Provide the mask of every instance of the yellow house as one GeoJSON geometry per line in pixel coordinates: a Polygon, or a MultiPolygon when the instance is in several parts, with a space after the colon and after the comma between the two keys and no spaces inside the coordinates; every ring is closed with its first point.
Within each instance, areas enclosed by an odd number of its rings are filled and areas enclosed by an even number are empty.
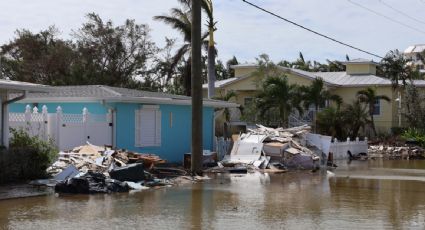
{"type": "MultiPolygon", "coordinates": [[[[338,95],[343,99],[344,103],[350,103],[356,99],[357,92],[368,87],[375,87],[378,95],[385,95],[392,99],[390,103],[382,100],[376,103],[374,119],[376,128],[378,132],[389,132],[391,128],[399,126],[399,117],[401,116],[398,111],[399,102],[398,96],[398,92],[393,90],[390,80],[376,76],[376,68],[378,64],[372,61],[364,59],[355,59],[342,63],[346,65],[346,72],[311,72],[290,68],[278,66],[279,70],[287,76],[289,84],[306,85],[310,85],[313,80],[319,77],[323,79],[327,88],[334,94],[338,95]]],[[[230,91],[234,91],[237,96],[233,101],[243,106],[249,103],[255,96],[261,86],[258,83],[261,77],[253,73],[257,70],[259,66],[254,64],[243,64],[232,66],[235,71],[235,77],[216,82],[216,95],[224,95],[230,91]]],[[[419,87],[425,87],[425,81],[416,81],[415,85],[419,87]]],[[[203,84],[204,95],[207,95],[207,84],[203,84]]]]}

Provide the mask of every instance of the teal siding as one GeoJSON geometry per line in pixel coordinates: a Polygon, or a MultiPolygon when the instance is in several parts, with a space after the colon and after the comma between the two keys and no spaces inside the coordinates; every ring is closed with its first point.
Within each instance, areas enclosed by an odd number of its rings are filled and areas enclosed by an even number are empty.
{"type": "MultiPolygon", "coordinates": [[[[116,139],[117,147],[123,148],[142,153],[153,153],[157,154],[169,162],[182,162],[184,153],[190,152],[191,146],[191,106],[167,105],[160,105],[161,117],[161,146],[157,147],[135,147],[135,110],[141,107],[141,105],[120,103],[116,105],[117,115],[117,137],[116,139]],[[172,114],[172,124],[171,126],[170,117],[171,112],[172,114]]],[[[213,120],[214,112],[213,108],[204,108],[203,115],[203,148],[206,149],[212,150],[213,144],[213,120]]]]}
{"type": "MultiPolygon", "coordinates": [[[[117,103],[112,105],[116,110],[116,147],[126,149],[142,153],[153,153],[158,155],[169,162],[182,162],[183,158],[183,154],[191,151],[191,106],[185,105],[160,105],[161,117],[161,146],[157,147],[135,147],[135,110],[141,108],[142,104],[128,103],[117,103]],[[172,126],[170,122],[170,114],[172,114],[172,126]]],[[[83,108],[86,107],[90,113],[97,114],[106,114],[108,109],[100,103],[80,103],[66,102],[64,103],[38,103],[39,110],[45,104],[48,108],[49,113],[54,113],[59,105],[62,107],[64,113],[74,113],[78,114],[82,113],[83,108]]],[[[214,109],[209,107],[204,107],[203,114],[203,149],[213,150],[213,129],[214,109]]],[[[12,103],[9,108],[10,112],[17,112],[21,113],[25,111],[25,106],[29,103],[12,103]]]]}
{"type": "MultiPolygon", "coordinates": [[[[42,105],[46,105],[49,113],[55,113],[58,106],[61,106],[63,112],[66,113],[77,114],[81,114],[84,107],[88,109],[89,113],[96,114],[103,114],[107,113],[108,109],[100,103],[92,102],[82,103],[67,102],[63,103],[38,103],[39,112],[41,112],[42,105]]],[[[12,112],[17,113],[21,113],[25,112],[25,108],[28,104],[32,107],[33,107],[33,103],[12,103],[9,107],[9,111],[12,112]]]]}

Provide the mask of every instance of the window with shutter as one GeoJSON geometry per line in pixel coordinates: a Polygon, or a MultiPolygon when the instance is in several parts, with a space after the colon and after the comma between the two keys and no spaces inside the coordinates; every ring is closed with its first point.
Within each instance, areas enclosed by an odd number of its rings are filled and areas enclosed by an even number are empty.
{"type": "Polygon", "coordinates": [[[137,147],[157,146],[161,146],[161,113],[159,109],[155,108],[143,108],[136,111],[136,119],[135,136],[136,140],[135,143],[137,147]]]}

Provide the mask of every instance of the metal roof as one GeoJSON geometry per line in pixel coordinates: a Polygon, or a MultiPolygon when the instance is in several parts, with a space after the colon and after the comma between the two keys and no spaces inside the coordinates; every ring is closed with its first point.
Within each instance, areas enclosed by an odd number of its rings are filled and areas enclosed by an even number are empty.
{"type": "Polygon", "coordinates": [[[419,53],[425,51],[425,44],[420,44],[416,45],[410,46],[404,51],[405,55],[407,53],[419,53]]]}
{"type": "Polygon", "coordinates": [[[330,86],[349,87],[363,86],[382,85],[391,85],[391,81],[387,79],[373,75],[368,74],[366,75],[350,75],[345,72],[309,72],[301,70],[291,68],[283,67],[279,67],[286,71],[303,77],[311,79],[322,78],[326,84],[330,86]]]}
{"type": "MultiPolygon", "coordinates": [[[[80,85],[78,86],[59,86],[51,87],[53,90],[49,92],[41,93],[29,93],[23,102],[51,102],[55,101],[60,102],[92,101],[124,102],[170,104],[191,105],[191,97],[186,96],[169,94],[160,92],[153,92],[131,89],[98,85],[80,85]]],[[[237,104],[218,100],[204,99],[203,103],[205,106],[218,107],[238,107],[237,104]]]]}

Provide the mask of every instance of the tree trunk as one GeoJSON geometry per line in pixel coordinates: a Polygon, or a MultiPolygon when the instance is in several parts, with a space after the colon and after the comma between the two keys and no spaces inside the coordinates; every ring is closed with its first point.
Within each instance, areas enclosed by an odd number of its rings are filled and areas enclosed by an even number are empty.
{"type": "MultiPolygon", "coordinates": [[[[183,81],[183,86],[185,91],[185,95],[187,96],[191,96],[192,94],[192,78],[193,80],[192,73],[192,59],[190,56],[189,58],[184,68],[185,68],[184,72],[183,81]]],[[[200,74],[199,76],[201,76],[200,74]]]]}
{"type": "Polygon", "coordinates": [[[191,170],[192,174],[197,175],[202,174],[202,153],[203,145],[202,141],[203,137],[202,124],[202,86],[201,53],[201,0],[192,0],[192,26],[191,49],[191,77],[192,85],[191,83],[192,93],[192,133],[191,142],[192,140],[191,149],[191,170]]]}
{"type": "Polygon", "coordinates": [[[213,35],[214,31],[214,28],[209,28],[209,37],[208,56],[208,98],[210,99],[214,97],[215,95],[215,82],[216,78],[215,73],[215,54],[214,39],[213,35]]]}
{"type": "Polygon", "coordinates": [[[373,105],[370,105],[369,107],[371,122],[371,124],[374,136],[378,135],[377,134],[374,122],[373,107],[373,105]]]}

